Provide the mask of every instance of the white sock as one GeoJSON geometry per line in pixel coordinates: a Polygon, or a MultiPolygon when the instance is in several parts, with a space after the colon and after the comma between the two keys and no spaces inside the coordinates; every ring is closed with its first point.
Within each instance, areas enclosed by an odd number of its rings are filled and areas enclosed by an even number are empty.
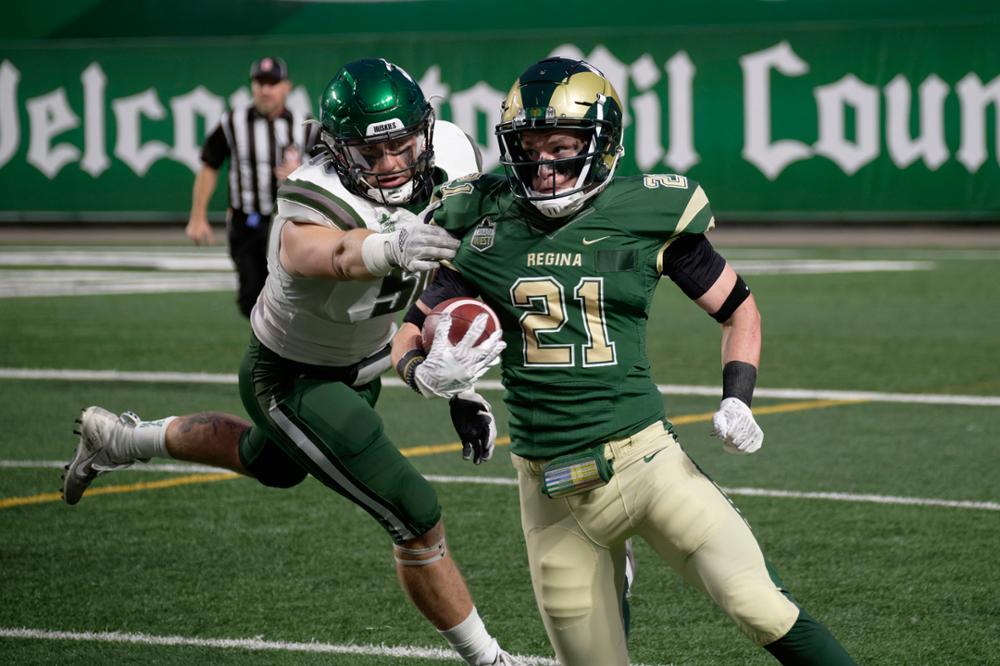
{"type": "Polygon", "coordinates": [[[496,640],[488,633],[483,622],[474,607],[467,618],[453,628],[445,630],[439,632],[465,661],[472,666],[487,666],[493,663],[498,657],[500,650],[496,640]]]}
{"type": "Polygon", "coordinates": [[[133,429],[130,441],[125,441],[124,452],[131,458],[144,460],[155,457],[170,458],[165,441],[167,426],[177,417],[172,416],[152,421],[142,421],[133,429]]]}

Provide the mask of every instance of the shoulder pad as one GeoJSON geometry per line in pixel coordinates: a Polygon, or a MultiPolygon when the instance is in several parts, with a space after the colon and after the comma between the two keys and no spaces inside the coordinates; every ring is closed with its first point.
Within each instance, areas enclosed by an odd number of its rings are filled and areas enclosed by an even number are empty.
{"type": "Polygon", "coordinates": [[[314,212],[307,218],[312,221],[316,216],[341,229],[350,229],[367,226],[358,207],[357,197],[347,191],[341,183],[335,172],[328,172],[322,160],[310,160],[290,175],[280,188],[277,197],[279,214],[296,219],[295,214],[285,215],[285,210],[291,212],[305,208],[314,212]]]}
{"type": "Polygon", "coordinates": [[[641,234],[652,234],[668,237],[683,233],[703,233],[714,227],[715,220],[705,192],[697,182],[684,176],[673,174],[646,174],[615,179],[599,197],[599,207],[608,214],[620,219],[628,230],[641,234]]]}
{"type": "Polygon", "coordinates": [[[435,124],[433,142],[435,166],[444,172],[446,181],[481,171],[481,158],[478,148],[471,138],[459,127],[447,121],[437,121],[435,124]]]}
{"type": "Polygon", "coordinates": [[[507,184],[505,177],[493,174],[483,174],[475,173],[451,181],[437,188],[432,200],[436,207],[433,216],[434,222],[458,236],[468,228],[476,224],[483,215],[498,211],[498,197],[507,184]]]}

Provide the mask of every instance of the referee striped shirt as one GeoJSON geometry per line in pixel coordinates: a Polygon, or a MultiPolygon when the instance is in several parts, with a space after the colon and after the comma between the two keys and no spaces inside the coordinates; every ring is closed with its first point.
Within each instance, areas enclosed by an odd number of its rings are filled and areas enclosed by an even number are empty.
{"type": "Polygon", "coordinates": [[[297,149],[301,160],[305,161],[317,138],[318,128],[312,124],[295,123],[291,112],[286,108],[279,117],[271,119],[259,113],[253,105],[224,113],[219,124],[206,141],[201,151],[201,161],[217,171],[228,157],[230,164],[228,181],[230,207],[247,215],[255,213],[268,217],[272,212],[276,198],[277,186],[274,168],[283,162],[286,148],[293,146],[297,149]]]}

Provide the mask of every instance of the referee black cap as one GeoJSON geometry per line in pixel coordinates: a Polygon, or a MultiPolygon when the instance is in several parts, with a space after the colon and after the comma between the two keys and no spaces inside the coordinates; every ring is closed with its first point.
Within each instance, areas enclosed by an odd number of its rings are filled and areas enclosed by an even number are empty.
{"type": "Polygon", "coordinates": [[[287,65],[284,60],[279,57],[269,56],[265,56],[255,61],[251,66],[250,75],[251,80],[267,83],[278,83],[288,78],[288,70],[287,65]]]}

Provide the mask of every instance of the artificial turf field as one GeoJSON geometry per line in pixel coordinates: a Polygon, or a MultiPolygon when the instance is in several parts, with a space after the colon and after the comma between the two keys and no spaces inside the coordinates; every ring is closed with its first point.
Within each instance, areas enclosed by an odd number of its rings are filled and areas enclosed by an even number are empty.
{"type": "MultiPolygon", "coordinates": [[[[210,409],[243,413],[233,380],[248,333],[229,292],[25,296],[40,275],[65,287],[84,283],[80,271],[119,270],[123,285],[150,272],[113,259],[136,248],[84,248],[92,254],[49,265],[64,248],[7,246],[0,253],[0,448],[0,664],[331,664],[356,666],[453,663],[442,640],[407,602],[396,582],[388,538],[366,514],[311,479],[288,492],[264,488],[249,480],[203,470],[155,468],[102,476],[77,507],[58,501],[59,467],[74,451],[73,418],[89,403],[152,417],[210,409]],[[92,253],[108,253],[110,267],[94,268],[92,253]]],[[[797,600],[833,630],[860,664],[1000,664],[1000,249],[780,248],[724,249],[753,288],[764,318],[764,351],[755,411],[766,436],[763,449],[752,457],[729,457],[707,433],[717,397],[697,391],[719,385],[719,327],[666,280],[657,293],[650,323],[649,352],[656,381],[669,386],[663,398],[687,451],[733,497],[797,600]]],[[[461,461],[444,402],[429,402],[389,381],[378,404],[388,432],[422,472],[435,477],[452,547],[487,625],[508,649],[541,665],[552,655],[533,604],[507,447],[480,468],[461,461]]],[[[632,598],[631,653],[635,663],[702,665],[776,663],[739,634],[726,617],[637,542],[638,578],[632,598]]],[[[158,247],[138,254],[170,253],[224,259],[224,254],[158,247]]],[[[501,391],[490,389],[502,435],[506,433],[501,391]]]]}

